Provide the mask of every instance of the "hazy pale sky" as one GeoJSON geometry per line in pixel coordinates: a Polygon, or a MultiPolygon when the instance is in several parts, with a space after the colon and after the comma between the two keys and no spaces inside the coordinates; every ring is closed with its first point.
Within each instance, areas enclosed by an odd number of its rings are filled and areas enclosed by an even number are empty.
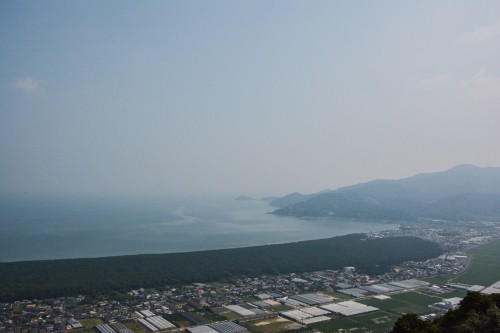
{"type": "Polygon", "coordinates": [[[113,194],[206,193],[228,192],[255,195],[278,195],[296,191],[307,193],[380,178],[401,178],[418,173],[443,170],[462,163],[500,167],[500,1],[74,1],[0,1],[0,192],[113,194]]]}

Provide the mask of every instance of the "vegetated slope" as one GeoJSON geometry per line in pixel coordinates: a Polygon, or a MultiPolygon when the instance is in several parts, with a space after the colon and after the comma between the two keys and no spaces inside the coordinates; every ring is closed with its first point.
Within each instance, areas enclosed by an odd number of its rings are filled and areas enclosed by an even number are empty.
{"type": "Polygon", "coordinates": [[[376,239],[366,239],[364,234],[354,234],[327,239],[266,246],[196,252],[150,255],[139,255],[86,259],[77,259],[0,263],[0,300],[55,297],[63,295],[104,293],[116,290],[125,291],[141,287],[150,287],[206,281],[213,281],[240,276],[258,276],[264,274],[271,274],[312,271],[326,269],[340,269],[346,266],[355,266],[358,271],[370,274],[383,272],[392,266],[407,260],[423,260],[441,255],[442,250],[436,243],[412,237],[399,237],[376,239]]]}
{"type": "Polygon", "coordinates": [[[419,319],[417,314],[406,314],[397,321],[390,333],[437,333],[460,332],[472,332],[491,333],[500,332],[500,294],[482,295],[476,292],[469,292],[465,298],[460,303],[457,309],[448,311],[447,313],[432,322],[419,319]]]}
{"type": "Polygon", "coordinates": [[[326,193],[318,194],[304,200],[286,206],[273,212],[274,214],[304,217],[379,219],[395,220],[404,219],[430,218],[441,219],[480,219],[484,218],[500,220],[500,168],[481,168],[470,165],[461,165],[443,172],[429,173],[398,180],[378,180],[342,188],[326,193]]]}
{"type": "Polygon", "coordinates": [[[355,193],[341,193],[333,192],[320,195],[310,200],[300,202],[280,209],[274,212],[276,215],[288,215],[305,218],[348,218],[371,219],[389,219],[398,220],[407,218],[411,215],[400,209],[395,209],[385,206],[377,199],[363,194],[355,193]]]}
{"type": "Polygon", "coordinates": [[[285,207],[300,202],[307,200],[313,197],[319,195],[317,194],[308,194],[310,195],[303,194],[296,192],[292,193],[284,196],[280,198],[277,198],[270,202],[271,205],[275,207],[285,207]]]}
{"type": "Polygon", "coordinates": [[[478,193],[463,193],[441,199],[433,203],[427,207],[427,212],[429,216],[442,219],[473,219],[482,218],[497,219],[500,215],[500,194],[478,193]]]}

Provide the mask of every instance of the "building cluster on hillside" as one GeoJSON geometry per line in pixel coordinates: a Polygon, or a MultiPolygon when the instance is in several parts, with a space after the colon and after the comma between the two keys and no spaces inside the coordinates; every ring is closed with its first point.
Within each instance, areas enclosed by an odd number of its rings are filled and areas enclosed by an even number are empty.
{"type": "MultiPolygon", "coordinates": [[[[64,332],[80,329],[82,319],[98,318],[103,322],[95,328],[102,333],[131,333],[130,329],[121,324],[133,321],[152,332],[185,330],[174,323],[172,318],[181,318],[186,322],[191,323],[188,332],[195,333],[240,333],[246,329],[242,325],[246,320],[280,317],[296,322],[295,328],[331,319],[331,314],[346,316],[378,310],[373,307],[356,302],[356,298],[375,297],[382,299],[394,293],[417,289],[430,295],[438,295],[458,288],[473,290],[477,286],[453,285],[441,287],[433,286],[418,279],[440,275],[453,275],[463,270],[469,262],[464,250],[471,246],[500,236],[500,231],[494,224],[478,223],[472,227],[468,224],[455,224],[425,221],[418,225],[405,224],[394,230],[372,233],[368,237],[414,236],[432,240],[439,243],[449,252],[445,255],[422,262],[406,262],[383,274],[371,276],[357,272],[356,267],[346,267],[341,270],[329,270],[303,273],[241,278],[230,282],[200,283],[184,286],[166,286],[156,289],[139,289],[130,291],[128,299],[121,301],[96,300],[83,296],[41,300],[26,300],[0,304],[0,333],[37,333],[64,332]],[[341,294],[355,298],[347,301],[331,296],[341,294]]],[[[435,309],[446,309],[457,300],[443,300],[442,304],[436,304],[435,309]]],[[[489,292],[500,292],[500,283],[483,289],[489,292]]]]}

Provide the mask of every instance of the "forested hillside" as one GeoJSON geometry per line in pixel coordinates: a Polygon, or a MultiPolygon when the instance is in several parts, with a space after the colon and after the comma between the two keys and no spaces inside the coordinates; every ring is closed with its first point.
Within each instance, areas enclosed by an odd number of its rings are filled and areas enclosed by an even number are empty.
{"type": "Polygon", "coordinates": [[[417,314],[408,314],[400,318],[392,329],[391,333],[438,333],[461,332],[494,333],[500,332],[500,295],[496,294],[488,295],[482,295],[476,292],[469,292],[465,298],[461,301],[460,305],[457,309],[449,311],[444,315],[433,322],[425,321],[418,318],[417,314]]]}
{"type": "Polygon", "coordinates": [[[343,218],[381,220],[411,220],[422,219],[465,220],[500,220],[500,168],[481,168],[470,165],[463,165],[441,172],[422,174],[399,180],[378,180],[346,187],[325,193],[306,195],[291,194],[273,202],[281,203],[273,214],[308,218],[343,218]]]}

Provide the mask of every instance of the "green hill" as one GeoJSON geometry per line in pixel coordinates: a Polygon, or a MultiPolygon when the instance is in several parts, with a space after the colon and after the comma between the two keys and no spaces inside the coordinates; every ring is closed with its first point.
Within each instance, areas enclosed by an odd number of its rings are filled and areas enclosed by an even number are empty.
{"type": "Polygon", "coordinates": [[[481,219],[500,220],[500,168],[481,168],[470,165],[462,165],[442,172],[422,174],[399,180],[378,180],[346,187],[325,193],[314,194],[307,196],[299,196],[295,194],[283,197],[281,203],[287,203],[287,199],[292,198],[295,200],[272,212],[277,215],[285,215],[306,218],[335,218],[374,219],[394,220],[423,218],[456,220],[467,219],[481,219]]]}
{"type": "Polygon", "coordinates": [[[433,322],[426,321],[419,319],[416,314],[408,314],[398,319],[390,333],[447,333],[451,332],[490,333],[496,333],[500,332],[500,294],[484,295],[470,291],[465,298],[460,302],[460,306],[456,309],[448,311],[446,314],[438,318],[433,322]]]}

